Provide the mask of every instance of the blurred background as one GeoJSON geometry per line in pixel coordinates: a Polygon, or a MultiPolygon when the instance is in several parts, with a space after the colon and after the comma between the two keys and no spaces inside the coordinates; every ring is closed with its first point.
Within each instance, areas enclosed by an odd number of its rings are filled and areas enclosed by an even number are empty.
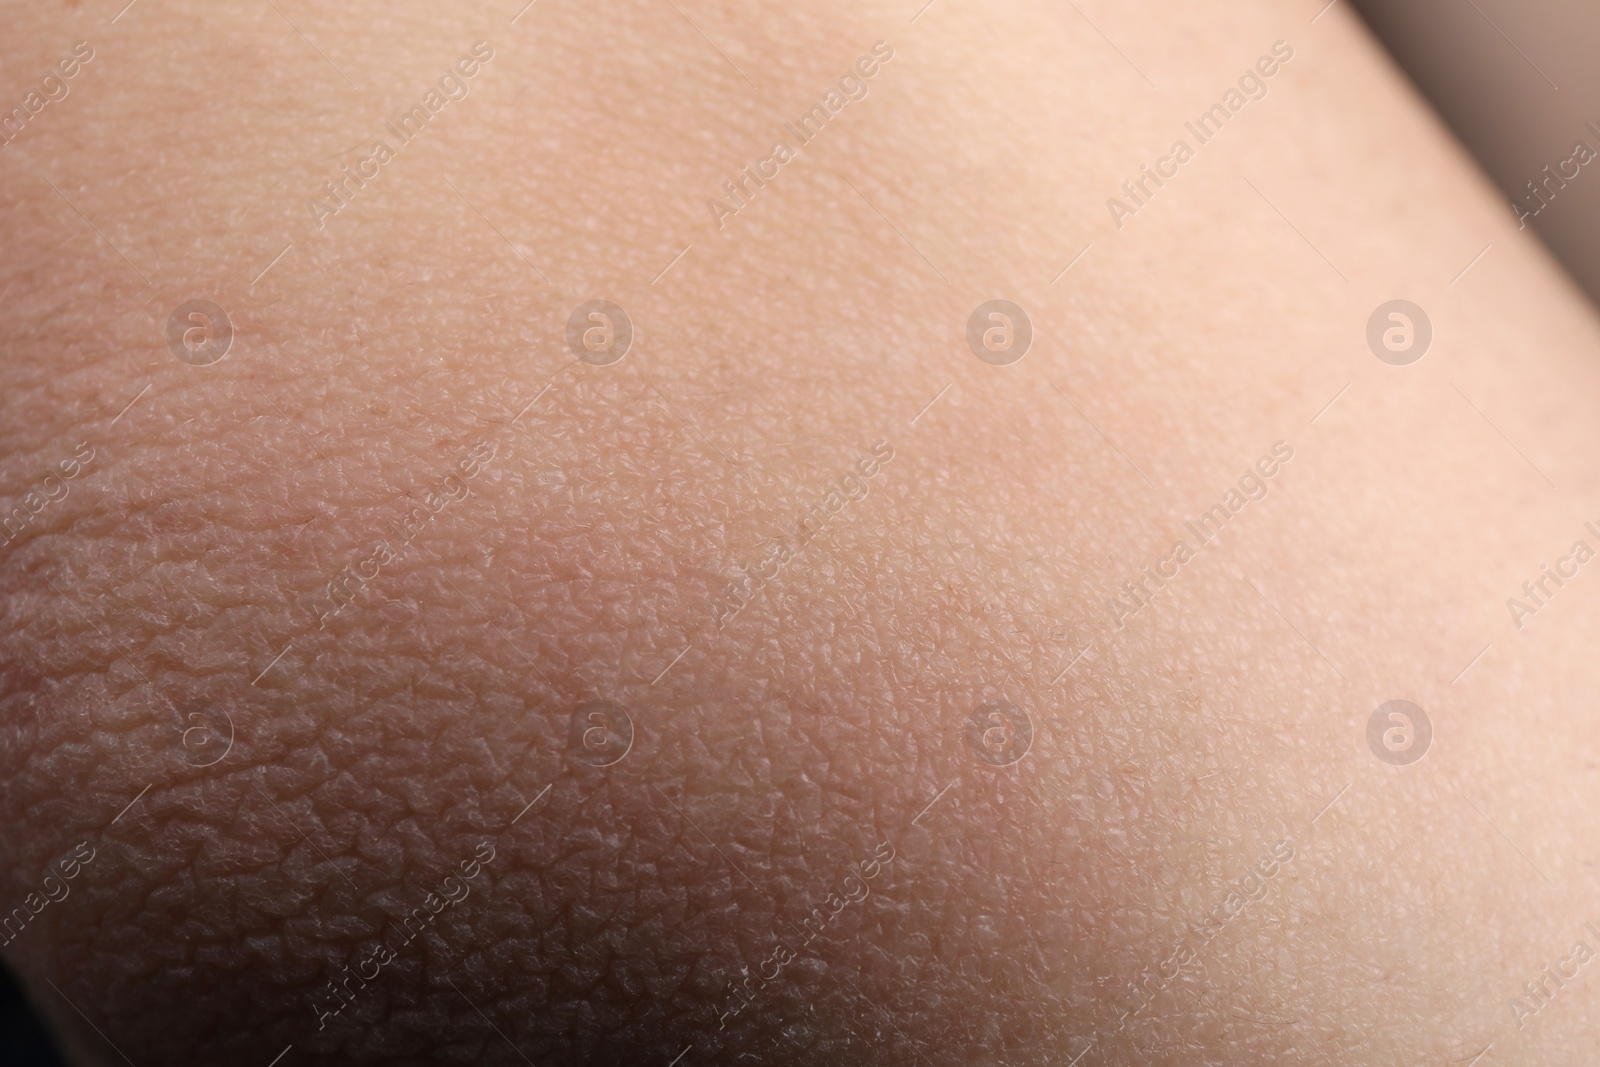
{"type": "MultiPolygon", "coordinates": [[[[1350,0],[1375,34],[1470,151],[1507,200],[1507,210],[1529,214],[1524,223],[1543,239],[1593,300],[1600,301],[1600,43],[1600,5],[1590,0],[1350,0]],[[1589,165],[1580,164],[1579,142],[1593,154],[1589,165]]],[[[1428,189],[1411,189],[1411,196],[1428,197],[1428,189]]]]}
{"type": "Polygon", "coordinates": [[[10,969],[0,964],[0,1063],[12,1067],[65,1067],[65,1063],[43,1026],[28,1007],[10,969]]]}
{"type": "MultiPolygon", "coordinates": [[[[1319,18],[1329,16],[1336,5],[1350,3],[1496,184],[1511,211],[1542,238],[1591,298],[1600,304],[1600,51],[1600,2],[1588,0],[1334,0],[1319,18]]],[[[9,1067],[65,1067],[65,1062],[24,1000],[9,969],[0,964],[0,1064],[9,1067]]],[[[1413,187],[1408,195],[1427,198],[1431,190],[1413,187]]]]}

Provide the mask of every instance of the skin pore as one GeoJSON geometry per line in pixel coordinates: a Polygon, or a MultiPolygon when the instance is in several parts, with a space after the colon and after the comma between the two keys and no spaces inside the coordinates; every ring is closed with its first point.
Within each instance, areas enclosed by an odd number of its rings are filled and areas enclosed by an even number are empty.
{"type": "Polygon", "coordinates": [[[0,48],[7,108],[84,40],[95,53],[0,151],[5,390],[0,390],[0,510],[14,519],[0,548],[0,862],[7,959],[83,1063],[517,1063],[1252,1064],[1592,1064],[1600,1025],[1600,947],[1594,637],[1600,630],[1594,567],[1544,586],[1532,616],[1507,609],[1600,520],[1600,338],[1593,315],[1340,5],[1241,3],[670,5],[192,4],[21,6],[0,48]],[[1026,309],[1033,342],[1020,362],[993,366],[967,346],[968,316],[995,298],[1026,309]],[[1432,725],[1426,757],[1400,766],[1368,747],[1368,718],[1389,700],[1414,701],[1432,725]],[[222,360],[193,366],[167,340],[174,309],[200,299],[226,310],[234,338],[222,360]],[[1367,320],[1394,298],[1425,308],[1432,345],[1406,366],[1375,357],[1367,320]],[[624,309],[633,337],[621,360],[576,357],[567,320],[592,299],[624,309]]]}

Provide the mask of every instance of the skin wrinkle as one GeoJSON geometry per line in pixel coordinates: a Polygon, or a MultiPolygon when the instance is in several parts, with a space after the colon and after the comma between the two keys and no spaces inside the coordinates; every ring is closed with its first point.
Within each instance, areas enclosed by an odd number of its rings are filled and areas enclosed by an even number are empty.
{"type": "MultiPolygon", "coordinates": [[[[1561,486],[1593,485],[1594,326],[1335,8],[1314,29],[1265,4],[1171,14],[1172,36],[1131,43],[1134,13],[1088,12],[1168,88],[1154,95],[1077,15],[1038,5],[908,15],[885,5],[805,11],[684,10],[761,87],[756,94],[667,6],[618,6],[597,38],[592,14],[541,3],[508,32],[505,12],[286,12],[363,90],[355,93],[272,12],[207,12],[216,50],[193,49],[180,9],[134,8],[104,44],[99,69],[4,162],[12,388],[0,402],[0,501],[89,434],[106,459],[0,560],[0,799],[7,901],[75,840],[102,842],[96,863],[8,954],[90,1059],[116,1058],[44,985],[49,977],[137,1062],[237,1062],[294,1043],[296,1059],[327,1062],[667,1062],[688,1044],[696,1062],[1064,1063],[1094,1036],[1097,1062],[1281,1062],[1313,1045],[1336,1062],[1466,1060],[1504,1024],[1502,998],[1551,957],[1593,892],[1592,747],[1567,714],[1592,607],[1564,596],[1541,644],[1497,643],[1466,691],[1446,685],[1501,611],[1498,561],[1540,558],[1570,520],[1446,385],[1483,401],[1561,486]],[[332,150],[370,136],[381,100],[407,100],[479,36],[502,50],[474,87],[313,243],[299,229],[332,150]],[[1279,36],[1299,50],[1266,99],[1120,235],[1078,229],[1135,163],[1279,36]],[[479,437],[553,382],[481,477],[322,634],[302,605],[479,437]],[[1276,437],[1295,442],[1296,460],[1160,600],[1113,640],[1100,607],[1119,576],[1157,554],[1276,437]],[[703,198],[879,37],[898,57],[717,243],[703,198]],[[319,1040],[308,1000],[484,837],[505,842],[482,887],[407,948],[319,1040]],[[711,606],[725,578],[882,436],[897,459],[718,635],[711,606]],[[887,838],[895,864],[719,1036],[727,988],[835,885],[839,867],[887,838]],[[1295,861],[1118,1035],[1130,989],[1273,840],[1302,848],[1295,861]],[[1441,351],[1403,378],[1369,365],[1358,330],[1371,305],[1410,285],[1436,314],[1441,351]],[[1357,748],[1365,710],[1403,690],[1440,712],[1440,748],[1406,777],[1357,748]],[[966,310],[997,290],[1016,291],[1036,315],[1038,349],[1004,374],[975,363],[959,339],[966,310]],[[174,361],[159,342],[171,306],[204,291],[234,314],[237,350],[203,373],[174,361]],[[611,369],[575,364],[561,344],[566,314],[595,293],[620,300],[641,330],[635,351],[611,369]],[[1037,734],[1027,762],[999,770],[974,761],[961,730],[972,707],[1003,696],[1026,706],[1037,734]],[[568,712],[585,699],[618,700],[634,719],[635,751],[607,771],[567,758],[568,712]],[[240,729],[235,753],[213,769],[189,767],[168,706],[227,706],[240,729]],[[1463,228],[1506,249],[1458,300],[1442,287],[1467,256],[1463,228]],[[1356,297],[1237,179],[1244,173],[1355,280],[1356,297]],[[47,175],[152,278],[150,291],[47,185],[47,175]],[[1552,892],[1450,788],[1454,782],[1558,885],[1552,892]],[[1394,184],[1360,180],[1401,170],[1440,193],[1396,209],[1394,184]],[[153,179],[176,134],[216,148],[153,179]],[[445,176],[537,263],[546,283],[442,181],[445,176]],[[1305,422],[1346,380],[1357,383],[1323,423],[1305,422]],[[1087,239],[1094,249],[1057,287],[1047,282],[1087,239]],[[292,238],[295,250],[251,289],[246,282],[292,238]]],[[[1594,1009],[1564,997],[1501,1062],[1575,1063],[1594,1009]]],[[[61,31],[30,8],[10,50],[53,55],[61,31]]]]}

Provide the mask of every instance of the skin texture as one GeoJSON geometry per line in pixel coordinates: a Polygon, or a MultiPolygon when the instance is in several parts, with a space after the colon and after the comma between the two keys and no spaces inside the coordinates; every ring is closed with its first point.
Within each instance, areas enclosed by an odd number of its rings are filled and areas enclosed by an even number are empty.
{"type": "Polygon", "coordinates": [[[1599,963],[1520,1016],[1509,1003],[1599,924],[1594,564],[1515,625],[1504,601],[1600,520],[1600,338],[1591,312],[1340,6],[1070,5],[577,6],[188,6],[151,0],[125,11],[19,6],[3,48],[8,99],[80,39],[97,55],[0,155],[7,386],[0,398],[0,506],[31,515],[0,556],[0,865],[8,909],[84,842],[95,856],[3,951],[84,1063],[363,1063],[1096,1064],[1423,1063],[1592,1064],[1600,1025],[1599,963]],[[470,87],[321,227],[307,202],[480,39],[495,50],[470,87]],[[722,229],[705,202],[881,40],[894,58],[722,229]],[[1105,203],[1280,40],[1294,51],[1254,100],[1119,228],[1105,203]],[[1277,447],[1280,462],[1223,530],[1133,615],[1107,606],[1277,447]],[[727,591],[874,449],[893,455],[751,596],[727,591]],[[573,308],[599,296],[624,306],[637,332],[627,357],[606,367],[576,360],[563,335],[573,308]],[[1033,348],[1010,367],[978,361],[962,333],[974,306],[1000,295],[1029,309],[1033,348]],[[1427,357],[1403,368],[1374,359],[1364,333],[1374,307],[1400,296],[1425,306],[1435,333],[1427,357]],[[168,349],[168,315],[192,298],[223,305],[236,333],[226,359],[196,368],[168,349]],[[1422,762],[1392,767],[1367,748],[1372,710],[1402,697],[1426,708],[1435,736],[1422,762]],[[585,740],[593,700],[626,710],[633,743],[605,768],[585,740]],[[1032,747],[1008,767],[983,759],[1015,738],[968,717],[1002,699],[1027,715],[1032,747]],[[24,501],[84,442],[94,457],[36,514],[24,501]],[[393,954],[335,1017],[328,986],[384,948],[393,954]]]}

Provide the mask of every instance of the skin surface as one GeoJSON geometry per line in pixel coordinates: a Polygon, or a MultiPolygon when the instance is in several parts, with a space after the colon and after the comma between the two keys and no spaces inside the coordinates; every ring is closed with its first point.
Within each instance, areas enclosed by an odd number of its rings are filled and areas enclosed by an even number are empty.
{"type": "Polygon", "coordinates": [[[96,55],[0,155],[6,388],[0,392],[0,508],[28,516],[0,555],[0,881],[9,910],[84,843],[94,856],[3,950],[84,1063],[290,1063],[1091,1064],[1471,1063],[1589,1065],[1600,1033],[1600,962],[1518,1014],[1510,1003],[1600,926],[1600,747],[1593,735],[1600,564],[1584,567],[1516,625],[1505,601],[1600,521],[1600,337],[1591,311],[1339,5],[1211,4],[666,5],[197,5],[151,0],[130,8],[14,6],[0,52],[7,100],[83,39],[96,55]],[[882,40],[894,56],[743,209],[718,221],[706,202],[882,40]],[[481,39],[494,56],[335,216],[307,205],[481,39]],[[1027,308],[1035,338],[1020,363],[987,365],[963,337],[973,307],[1000,296],[1027,308]],[[637,331],[625,359],[597,367],[567,347],[567,316],[595,297],[621,304],[637,331]],[[1365,340],[1372,309],[1401,296],[1427,309],[1433,345],[1407,367],[1379,361],[1365,340]],[[192,367],[168,348],[168,316],[195,298],[223,306],[236,334],[224,360],[192,367]],[[1394,698],[1425,708],[1434,736],[1421,762],[1395,767],[1368,750],[1368,717],[1394,698]],[[1205,145],[1184,130],[1281,40],[1293,55],[1205,145]],[[1183,137],[1195,155],[1119,227],[1105,201],[1183,137]],[[1195,555],[1136,613],[1122,588],[1185,539],[1195,555]],[[799,544],[795,526],[876,449],[875,471],[799,544]],[[1013,764],[1017,734],[968,716],[1003,699],[1027,716],[1032,746],[1013,764]],[[385,947],[393,953],[335,1016],[329,986],[385,947]],[[1186,527],[1234,489],[1241,504],[1206,547],[1186,527]],[[27,500],[83,443],[93,454],[37,512],[27,500]]]}

